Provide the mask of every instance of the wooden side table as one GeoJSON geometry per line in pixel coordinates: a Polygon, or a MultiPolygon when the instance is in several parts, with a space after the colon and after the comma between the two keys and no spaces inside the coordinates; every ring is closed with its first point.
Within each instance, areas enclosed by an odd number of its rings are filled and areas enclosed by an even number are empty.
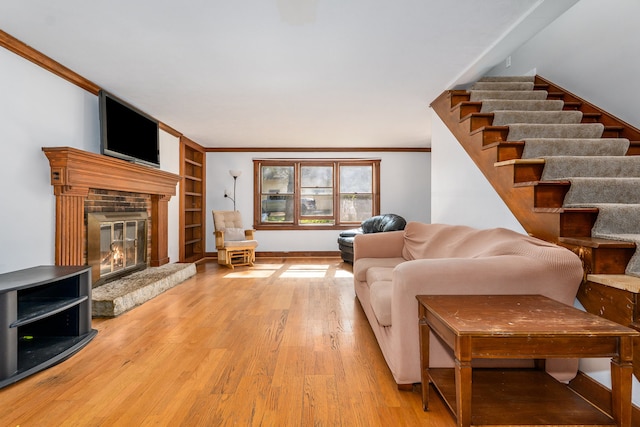
{"type": "Polygon", "coordinates": [[[539,295],[466,295],[462,296],[418,296],[420,325],[423,408],[427,411],[429,402],[429,383],[433,384],[456,417],[458,426],[523,424],[530,425],[606,425],[631,426],[632,339],[640,334],[634,330],[539,295]],[[472,369],[472,359],[513,359],[580,358],[585,357],[613,357],[611,362],[613,413],[609,416],[540,369],[472,369]],[[435,333],[454,351],[455,368],[430,368],[429,366],[429,332],[435,333]]]}

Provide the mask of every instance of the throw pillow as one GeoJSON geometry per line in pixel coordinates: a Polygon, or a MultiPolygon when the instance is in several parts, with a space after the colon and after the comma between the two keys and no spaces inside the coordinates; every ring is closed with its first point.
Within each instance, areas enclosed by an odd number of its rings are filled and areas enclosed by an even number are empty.
{"type": "Polygon", "coordinates": [[[244,229],[240,228],[226,228],[224,231],[224,239],[227,241],[238,241],[245,240],[245,236],[244,229]]]}

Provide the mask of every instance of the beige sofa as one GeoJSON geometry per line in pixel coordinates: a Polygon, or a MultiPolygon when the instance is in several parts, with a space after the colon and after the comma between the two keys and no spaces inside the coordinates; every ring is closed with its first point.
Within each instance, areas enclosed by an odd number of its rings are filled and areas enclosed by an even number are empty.
{"type": "MultiPolygon", "coordinates": [[[[573,305],[583,274],[582,264],[578,257],[568,249],[509,230],[500,228],[480,230],[465,226],[409,222],[403,231],[358,235],[354,240],[354,261],[353,268],[355,292],[370,323],[384,357],[398,386],[403,389],[421,381],[418,327],[418,305],[416,295],[431,294],[541,294],[568,305],[573,305]]],[[[578,360],[547,360],[546,370],[560,381],[569,381],[577,374],[578,360]]],[[[432,334],[430,348],[430,367],[453,367],[452,353],[432,334]]],[[[477,365],[488,364],[503,366],[530,366],[532,362],[519,360],[479,361],[477,365]]]]}

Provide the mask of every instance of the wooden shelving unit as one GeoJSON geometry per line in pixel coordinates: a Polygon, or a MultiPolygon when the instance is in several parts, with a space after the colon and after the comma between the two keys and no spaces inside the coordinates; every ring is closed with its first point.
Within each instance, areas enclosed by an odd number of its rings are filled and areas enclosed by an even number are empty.
{"type": "Polygon", "coordinates": [[[205,165],[206,155],[202,147],[185,137],[181,137],[180,152],[180,174],[183,179],[180,192],[180,262],[194,262],[204,257],[205,249],[205,186],[206,182],[205,165]]]}

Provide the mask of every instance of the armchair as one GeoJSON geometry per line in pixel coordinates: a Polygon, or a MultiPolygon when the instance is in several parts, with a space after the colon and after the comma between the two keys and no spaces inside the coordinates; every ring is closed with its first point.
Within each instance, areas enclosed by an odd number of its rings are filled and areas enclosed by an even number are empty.
{"type": "Polygon", "coordinates": [[[343,261],[349,263],[353,263],[353,243],[354,237],[358,234],[363,234],[381,232],[403,230],[407,222],[403,217],[396,214],[385,214],[371,217],[363,221],[360,228],[347,230],[341,232],[338,238],[338,245],[343,261]]]}
{"type": "Polygon", "coordinates": [[[232,268],[244,265],[253,266],[255,259],[255,248],[259,244],[254,238],[254,229],[243,229],[241,215],[239,211],[217,211],[213,210],[213,215],[215,242],[218,253],[218,264],[232,268]]]}

